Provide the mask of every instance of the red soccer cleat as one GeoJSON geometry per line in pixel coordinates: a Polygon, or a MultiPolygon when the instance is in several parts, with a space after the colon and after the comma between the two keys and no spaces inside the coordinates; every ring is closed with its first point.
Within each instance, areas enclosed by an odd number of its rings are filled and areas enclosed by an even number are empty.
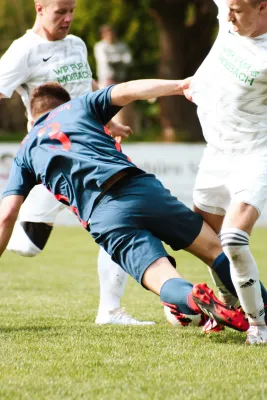
{"type": "Polygon", "coordinates": [[[233,329],[240,331],[247,331],[249,327],[248,321],[245,318],[244,314],[239,310],[233,306],[229,306],[223,303],[216,297],[211,289],[205,284],[198,284],[194,285],[192,292],[192,298],[198,306],[200,310],[211,318],[215,320],[220,324],[225,325],[233,329]]]}

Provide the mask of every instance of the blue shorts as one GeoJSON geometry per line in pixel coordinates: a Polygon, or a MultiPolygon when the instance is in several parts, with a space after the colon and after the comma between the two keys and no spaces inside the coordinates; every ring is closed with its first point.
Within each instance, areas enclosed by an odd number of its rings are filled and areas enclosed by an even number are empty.
{"type": "Polygon", "coordinates": [[[169,257],[161,242],[162,241],[169,245],[175,250],[187,248],[197,237],[201,230],[203,222],[202,217],[195,213],[174,197],[170,193],[154,175],[142,173],[131,177],[123,178],[109,189],[103,196],[92,212],[90,220],[90,232],[97,243],[103,247],[111,256],[112,260],[118,264],[129,274],[141,283],[144,272],[153,262],[162,257],[169,257]]]}

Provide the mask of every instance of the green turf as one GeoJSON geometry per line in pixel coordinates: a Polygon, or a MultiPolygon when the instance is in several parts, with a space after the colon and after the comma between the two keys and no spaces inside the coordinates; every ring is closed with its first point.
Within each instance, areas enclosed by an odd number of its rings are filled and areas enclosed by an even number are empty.
{"type": "MultiPolygon", "coordinates": [[[[155,326],[139,327],[95,326],[94,321],[98,304],[98,282],[96,270],[97,247],[87,233],[78,227],[66,228],[58,227],[54,231],[45,252],[36,258],[26,259],[6,252],[1,259],[0,287],[1,291],[0,360],[0,399],[90,399],[94,400],[133,399],[162,399],[258,400],[267,398],[266,366],[267,362],[267,346],[250,347],[244,345],[245,335],[228,329],[224,332],[210,337],[204,337],[198,328],[176,329],[166,323],[158,298],[140,287],[130,278],[123,301],[128,312],[141,319],[151,319],[157,322],[155,326]]],[[[201,262],[184,252],[175,253],[178,266],[183,275],[194,282],[203,281],[211,282],[205,267],[201,262]]],[[[267,282],[266,230],[258,228],[253,235],[252,248],[260,267],[262,280],[267,282]]]]}

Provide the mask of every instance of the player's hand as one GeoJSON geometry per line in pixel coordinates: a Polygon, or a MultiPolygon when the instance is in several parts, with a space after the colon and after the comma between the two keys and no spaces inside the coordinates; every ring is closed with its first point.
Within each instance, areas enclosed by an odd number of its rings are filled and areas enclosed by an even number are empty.
{"type": "Polygon", "coordinates": [[[131,127],[125,125],[112,121],[110,121],[108,125],[107,125],[112,137],[119,141],[118,138],[120,138],[120,141],[125,138],[127,138],[134,133],[133,132],[131,128],[131,127]]]}
{"type": "Polygon", "coordinates": [[[192,101],[192,89],[191,91],[190,86],[192,79],[192,77],[189,77],[187,78],[182,81],[182,85],[184,96],[190,101],[192,101]]]}

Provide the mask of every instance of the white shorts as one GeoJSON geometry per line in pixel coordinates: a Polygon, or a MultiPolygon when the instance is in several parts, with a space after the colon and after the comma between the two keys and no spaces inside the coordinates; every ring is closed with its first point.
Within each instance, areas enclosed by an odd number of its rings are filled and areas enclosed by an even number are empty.
{"type": "Polygon", "coordinates": [[[51,193],[42,185],[36,185],[31,191],[22,206],[20,212],[19,217],[19,221],[40,222],[54,224],[55,220],[58,213],[66,207],[63,204],[57,201],[51,193]]]}
{"type": "Polygon", "coordinates": [[[267,199],[267,152],[259,151],[244,154],[236,153],[225,153],[211,147],[207,147],[199,166],[199,170],[196,179],[193,195],[194,204],[204,211],[219,215],[225,215],[231,201],[247,203],[255,207],[260,214],[267,199]]]}

